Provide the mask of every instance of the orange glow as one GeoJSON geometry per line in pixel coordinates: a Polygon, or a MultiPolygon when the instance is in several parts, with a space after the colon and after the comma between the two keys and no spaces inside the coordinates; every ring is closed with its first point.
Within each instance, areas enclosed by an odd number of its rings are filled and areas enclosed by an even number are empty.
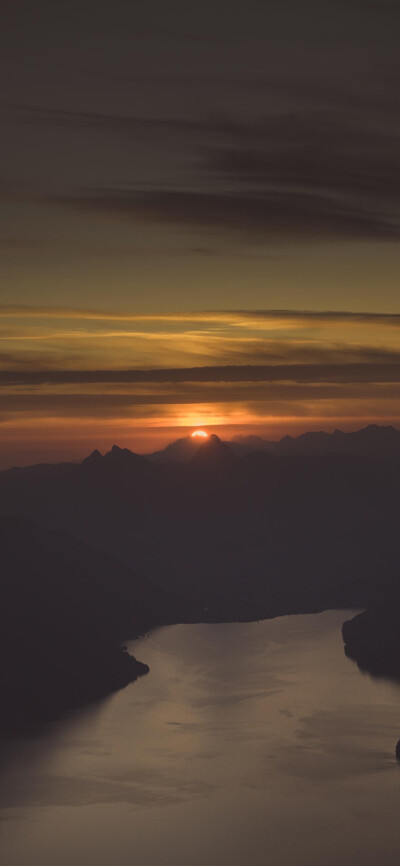
{"type": "Polygon", "coordinates": [[[208,438],[208,434],[205,431],[201,430],[196,430],[191,434],[192,438],[208,438]]]}

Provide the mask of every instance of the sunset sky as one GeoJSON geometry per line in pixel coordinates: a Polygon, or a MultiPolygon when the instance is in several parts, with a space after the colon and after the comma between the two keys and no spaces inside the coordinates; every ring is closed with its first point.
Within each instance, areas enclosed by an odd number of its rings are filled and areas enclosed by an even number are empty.
{"type": "Polygon", "coordinates": [[[249,2],[235,9],[226,2],[129,4],[48,3],[11,3],[3,14],[0,38],[0,214],[0,386],[1,466],[83,457],[91,450],[117,444],[148,452],[199,426],[227,437],[248,432],[274,438],[311,429],[355,429],[372,422],[400,426],[400,310],[399,306],[400,226],[399,2],[363,0],[282,0],[269,3],[249,2]]]}

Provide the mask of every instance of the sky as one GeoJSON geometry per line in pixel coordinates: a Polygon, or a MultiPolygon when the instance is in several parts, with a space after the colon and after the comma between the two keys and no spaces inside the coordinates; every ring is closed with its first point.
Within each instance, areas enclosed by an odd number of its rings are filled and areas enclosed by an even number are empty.
{"type": "Polygon", "coordinates": [[[237,5],[206,0],[198,7],[182,2],[90,4],[15,1],[3,13],[0,37],[0,420],[1,466],[84,457],[91,450],[117,444],[146,453],[199,426],[226,437],[254,432],[272,439],[313,429],[356,429],[370,422],[400,426],[400,319],[398,282],[400,259],[400,183],[399,2],[360,0],[285,0],[237,5]]]}

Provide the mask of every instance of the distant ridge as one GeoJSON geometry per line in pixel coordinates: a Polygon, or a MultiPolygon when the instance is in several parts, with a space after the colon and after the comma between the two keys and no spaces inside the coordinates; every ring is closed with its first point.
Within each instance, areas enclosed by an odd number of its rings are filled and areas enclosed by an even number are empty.
{"type": "Polygon", "coordinates": [[[0,473],[0,513],[19,514],[80,539],[85,544],[117,559],[122,565],[142,574],[167,592],[184,596],[196,610],[207,610],[207,617],[227,619],[310,611],[351,601],[361,607],[368,596],[365,581],[371,573],[378,576],[374,582],[380,588],[382,569],[400,570],[400,543],[398,523],[400,489],[399,430],[372,425],[356,433],[318,433],[272,443],[276,450],[258,447],[246,451],[213,435],[199,440],[198,448],[189,460],[157,462],[116,446],[102,456],[97,450],[80,464],[34,467],[0,473]],[[293,449],[308,446],[316,453],[293,453],[293,449]],[[318,442],[328,453],[318,452],[318,442]],[[353,453],[362,447],[366,453],[353,453]]]}
{"type": "Polygon", "coordinates": [[[210,434],[207,439],[194,438],[190,435],[182,437],[167,445],[165,449],[144,455],[113,445],[111,450],[102,455],[97,448],[81,463],[84,468],[119,470],[145,468],[151,463],[205,463],[226,461],[252,453],[262,453],[279,456],[311,457],[337,455],[400,461],[400,431],[393,426],[382,426],[371,424],[357,431],[351,432],[336,430],[332,433],[324,431],[310,431],[295,437],[288,435],[277,441],[271,441],[258,436],[236,436],[230,441],[223,441],[215,434],[210,434]]]}
{"type": "MultiPolygon", "coordinates": [[[[388,598],[388,591],[400,599],[400,539],[398,529],[400,493],[400,432],[393,427],[371,425],[354,433],[309,433],[275,443],[253,438],[227,443],[215,435],[170,443],[169,459],[156,461],[115,445],[103,455],[96,449],[80,464],[39,465],[0,473],[0,529],[2,548],[0,588],[2,616],[1,690],[9,719],[34,712],[39,692],[45,718],[47,698],[61,709],[125,684],[143,670],[120,650],[119,639],[167,622],[248,620],[288,613],[308,613],[328,607],[362,607],[388,598]]],[[[376,619],[368,622],[368,637],[376,619]]]]}
{"type": "Polygon", "coordinates": [[[200,446],[191,460],[192,464],[204,466],[225,463],[231,463],[235,458],[233,452],[228,443],[222,441],[216,434],[212,434],[206,440],[202,442],[200,446]]]}
{"type": "Polygon", "coordinates": [[[190,435],[177,439],[177,440],[167,445],[165,449],[159,450],[148,455],[148,459],[149,459],[155,462],[185,462],[191,459],[197,452],[203,443],[190,435]]]}
{"type": "Polygon", "coordinates": [[[110,450],[103,454],[96,448],[85,458],[79,462],[41,463],[20,467],[16,466],[1,470],[0,474],[28,472],[35,474],[46,472],[67,475],[73,473],[78,467],[91,468],[109,467],[111,469],[126,468],[129,464],[132,468],[145,467],[152,463],[183,463],[190,462],[200,449],[215,437],[222,444],[228,447],[232,455],[239,457],[252,453],[261,453],[283,456],[318,456],[341,455],[393,460],[400,461],[400,430],[391,425],[385,426],[371,424],[357,431],[347,432],[337,429],[332,433],[324,431],[308,431],[296,437],[287,434],[279,440],[269,440],[260,436],[238,434],[228,441],[221,440],[218,436],[211,434],[208,440],[194,438],[190,435],[180,438],[170,443],[163,449],[141,455],[127,448],[122,448],[114,444],[110,450]]]}
{"type": "Polygon", "coordinates": [[[147,464],[147,458],[134,452],[127,448],[121,448],[114,444],[108,453],[107,451],[103,456],[97,448],[86,458],[84,460],[82,465],[91,465],[100,466],[100,464],[117,466],[129,462],[130,464],[141,465],[143,466],[147,464]]]}
{"type": "MultiPolygon", "coordinates": [[[[280,455],[302,455],[307,456],[337,454],[393,459],[400,460],[400,431],[393,426],[382,426],[371,424],[357,431],[347,432],[338,429],[331,433],[324,431],[308,431],[296,437],[286,435],[276,442],[257,435],[246,436],[241,434],[233,437],[231,441],[222,443],[229,447],[232,455],[240,456],[253,452],[260,451],[280,455]]],[[[208,440],[195,439],[190,435],[180,438],[169,444],[163,449],[146,455],[149,461],[162,463],[190,461],[202,448],[208,444],[215,434],[211,434],[208,440]]]]}
{"type": "Polygon", "coordinates": [[[373,424],[354,432],[345,432],[337,429],[332,433],[321,431],[310,431],[295,437],[287,435],[280,440],[275,442],[253,436],[237,436],[232,440],[237,453],[246,453],[256,450],[260,450],[283,455],[302,455],[306,456],[336,454],[395,459],[400,459],[400,431],[392,426],[380,426],[373,424]]]}

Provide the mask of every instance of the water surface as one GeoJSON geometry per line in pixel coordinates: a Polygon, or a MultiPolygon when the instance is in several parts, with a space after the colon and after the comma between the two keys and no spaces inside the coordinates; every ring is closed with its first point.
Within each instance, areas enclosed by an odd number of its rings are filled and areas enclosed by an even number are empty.
{"type": "Polygon", "coordinates": [[[400,736],[400,688],[364,675],[344,655],[340,632],[345,612],[329,612],[317,615],[288,617],[252,624],[191,625],[167,627],[129,645],[136,656],[150,665],[150,674],[104,701],[49,727],[44,736],[16,741],[5,750],[0,786],[0,807],[3,860],[9,866],[111,866],[173,866],[266,866],[355,866],[397,865],[400,852],[400,770],[394,758],[394,747],[400,736]]]}

